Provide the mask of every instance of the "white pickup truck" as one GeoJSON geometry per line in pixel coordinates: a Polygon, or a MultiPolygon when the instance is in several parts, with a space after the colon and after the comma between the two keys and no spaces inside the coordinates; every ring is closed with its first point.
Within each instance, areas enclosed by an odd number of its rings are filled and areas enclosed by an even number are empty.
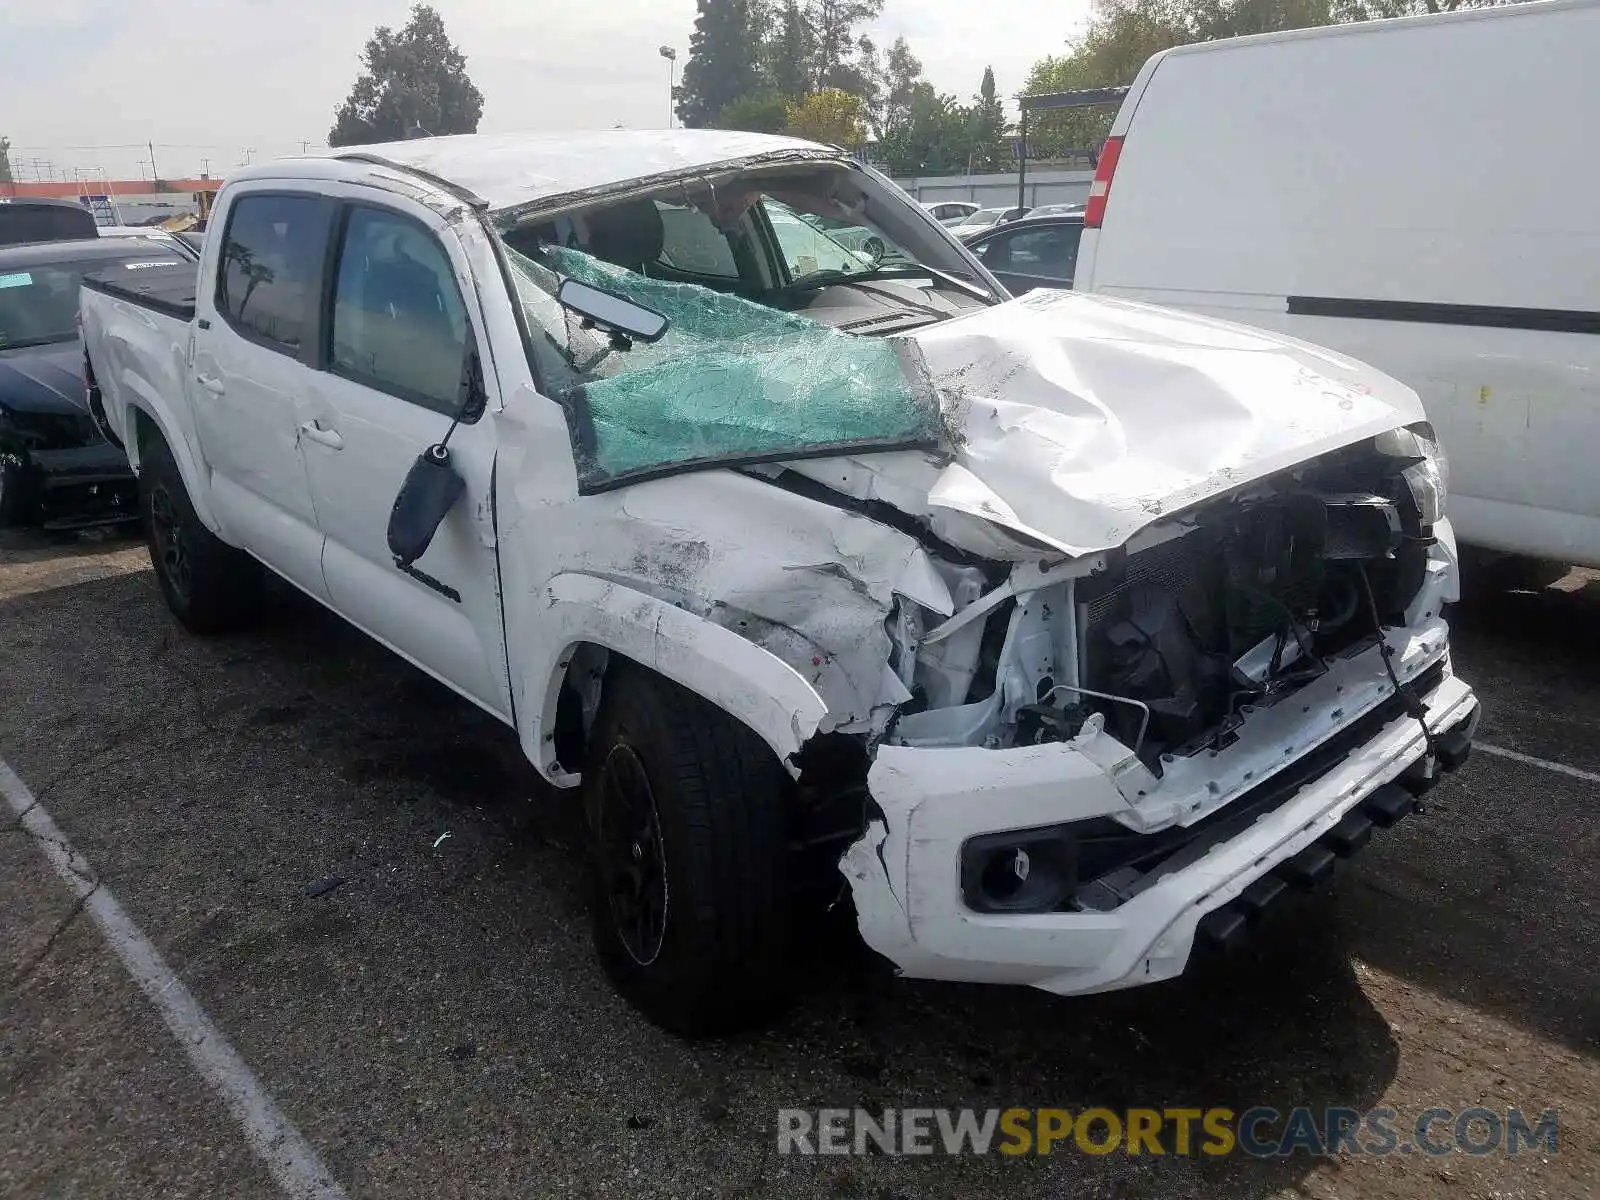
{"type": "Polygon", "coordinates": [[[195,632],[218,632],[250,617],[267,567],[513,728],[537,770],[584,805],[598,953],[619,990],[656,1022],[690,1035],[748,1022],[784,993],[789,940],[816,905],[851,902],[864,940],[909,976],[1025,984],[1072,995],[1175,977],[1198,945],[1234,943],[1289,888],[1314,885],[1468,754],[1478,702],[1451,668],[1444,610],[1458,587],[1441,462],[1413,391],[1355,361],[1268,333],[1125,301],[1044,290],[1014,301],[922,207],[841,151],[783,138],[703,131],[426,139],[256,166],[222,188],[198,268],[86,283],[82,312],[91,408],[137,470],[152,559],[172,612],[195,632]]]}

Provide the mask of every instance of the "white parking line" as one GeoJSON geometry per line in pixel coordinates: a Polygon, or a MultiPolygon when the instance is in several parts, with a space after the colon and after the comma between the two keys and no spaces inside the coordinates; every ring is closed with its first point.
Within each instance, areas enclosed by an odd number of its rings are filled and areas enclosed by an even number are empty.
{"type": "Polygon", "coordinates": [[[4,759],[0,759],[0,793],[84,910],[92,916],[133,979],[153,1003],[199,1073],[219,1095],[283,1192],[296,1200],[346,1200],[346,1195],[307,1141],[286,1118],[245,1063],[109,890],[94,877],[86,860],[70,844],[44,808],[4,759]]]}
{"type": "Polygon", "coordinates": [[[1592,783],[1600,783],[1600,773],[1592,772],[1528,755],[1515,751],[1475,741],[1472,748],[1476,751],[1544,769],[1549,771],[1592,783]]]}

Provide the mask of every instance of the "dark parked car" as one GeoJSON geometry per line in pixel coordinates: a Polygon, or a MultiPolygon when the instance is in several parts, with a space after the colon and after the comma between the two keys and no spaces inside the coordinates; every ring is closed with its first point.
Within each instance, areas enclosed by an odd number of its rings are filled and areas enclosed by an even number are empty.
{"type": "Polygon", "coordinates": [[[88,273],[131,279],[151,265],[186,262],[175,248],[137,239],[97,239],[47,242],[0,248],[0,525],[43,522],[49,528],[69,528],[137,518],[133,476],[122,448],[107,439],[90,410],[77,322],[81,278],[88,273]]]}
{"type": "Polygon", "coordinates": [[[1015,297],[1040,287],[1071,288],[1073,281],[1078,249],[1083,227],[1083,215],[1027,217],[994,228],[967,241],[968,247],[1015,297]]]}
{"type": "Polygon", "coordinates": [[[30,197],[0,197],[0,247],[64,240],[92,239],[98,237],[98,227],[93,213],[82,205],[70,200],[30,197]]]}

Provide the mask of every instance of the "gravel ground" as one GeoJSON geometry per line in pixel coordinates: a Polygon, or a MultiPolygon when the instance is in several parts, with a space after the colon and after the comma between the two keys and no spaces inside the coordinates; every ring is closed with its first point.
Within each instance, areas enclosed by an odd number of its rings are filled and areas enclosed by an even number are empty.
{"type": "MultiPolygon", "coordinates": [[[[648,1026],[610,992],[590,953],[569,806],[541,786],[506,729],[312,605],[284,596],[268,625],[250,635],[205,641],[181,633],[165,612],[142,548],[125,541],[53,542],[13,533],[0,539],[0,748],[352,1197],[578,1196],[1591,1197],[1600,1194],[1600,881],[1594,784],[1482,753],[1432,796],[1428,813],[1380,836],[1326,893],[1302,900],[1241,955],[1153,988],[1095,998],[895,980],[843,930],[823,930],[808,949],[807,990],[769,1030],[725,1041],[686,1045],[648,1026]],[[779,1107],[1391,1106],[1404,1114],[1474,1105],[1561,1110],[1558,1154],[1275,1160],[1136,1157],[796,1158],[775,1153],[779,1107]]],[[[10,823],[0,831],[0,1196],[281,1196],[228,1114],[27,836],[10,823]]],[[[1456,663],[1485,699],[1485,743],[1600,772],[1600,581],[1576,573],[1549,592],[1472,598],[1458,609],[1456,663]]]]}

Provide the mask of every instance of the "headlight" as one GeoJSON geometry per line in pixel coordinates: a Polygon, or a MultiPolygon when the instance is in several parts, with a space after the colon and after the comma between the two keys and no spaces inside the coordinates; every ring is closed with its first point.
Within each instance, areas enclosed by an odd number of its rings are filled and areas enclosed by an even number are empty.
{"type": "Polygon", "coordinates": [[[1431,526],[1444,518],[1448,485],[1448,460],[1430,424],[1425,421],[1378,435],[1374,440],[1374,447],[1379,453],[1389,457],[1414,460],[1400,472],[1420,513],[1423,526],[1431,526]]]}

